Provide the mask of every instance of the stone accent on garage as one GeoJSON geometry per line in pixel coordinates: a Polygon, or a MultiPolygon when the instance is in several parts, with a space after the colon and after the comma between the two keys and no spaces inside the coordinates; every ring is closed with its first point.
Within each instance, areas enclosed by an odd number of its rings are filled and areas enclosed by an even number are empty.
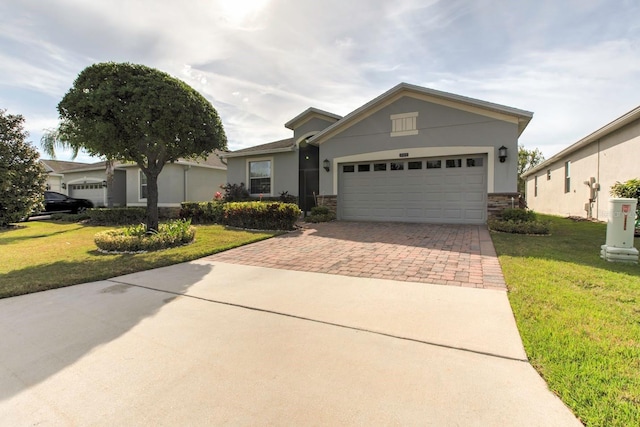
{"type": "Polygon", "coordinates": [[[328,207],[330,211],[337,215],[337,196],[335,195],[318,195],[317,198],[317,205],[320,206],[324,206],[328,207]]]}
{"type": "Polygon", "coordinates": [[[489,193],[487,197],[487,209],[488,219],[492,219],[498,217],[500,217],[503,210],[509,208],[526,208],[523,205],[524,200],[520,197],[520,193],[489,193]]]}

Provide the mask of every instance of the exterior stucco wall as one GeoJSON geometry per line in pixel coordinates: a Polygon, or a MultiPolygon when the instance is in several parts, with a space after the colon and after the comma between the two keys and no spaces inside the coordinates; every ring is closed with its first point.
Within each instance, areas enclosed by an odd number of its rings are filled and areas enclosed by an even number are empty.
{"type": "Polygon", "coordinates": [[[538,212],[557,215],[586,217],[585,203],[589,203],[589,187],[583,183],[593,177],[601,185],[596,200],[592,206],[592,216],[597,219],[606,220],[608,215],[609,192],[612,185],[617,181],[624,181],[634,178],[640,178],[640,164],[637,159],[640,158],[640,119],[588,145],[557,160],[542,170],[527,177],[526,197],[529,208],[538,212]],[[571,192],[564,193],[564,165],[567,160],[571,162],[570,172],[571,176],[571,192]],[[547,180],[547,169],[551,170],[551,179],[547,180]],[[535,190],[535,179],[536,175],[538,188],[536,197],[535,190]]]}
{"type": "MultiPolygon", "coordinates": [[[[180,164],[166,164],[158,178],[158,189],[159,193],[158,202],[159,207],[178,207],[182,201],[202,201],[211,200],[221,184],[226,182],[226,172],[224,171],[180,164]]],[[[140,169],[136,167],[127,167],[126,172],[127,185],[126,194],[127,206],[146,206],[146,199],[140,199],[140,184],[139,175],[140,169]]]]}
{"type": "Polygon", "coordinates": [[[305,136],[310,133],[318,132],[326,128],[335,122],[324,120],[316,117],[309,120],[298,127],[294,131],[294,137],[296,140],[301,137],[305,136]]]}
{"type": "Polygon", "coordinates": [[[251,156],[227,158],[227,179],[229,183],[236,184],[244,183],[249,189],[248,163],[252,161],[265,160],[272,160],[272,185],[271,194],[264,194],[264,196],[276,196],[285,191],[294,196],[298,196],[298,153],[297,149],[295,151],[251,156]]]}
{"type": "Polygon", "coordinates": [[[47,188],[48,190],[57,192],[65,194],[68,194],[66,189],[62,189],[63,176],[57,175],[53,175],[49,174],[48,173],[46,182],[47,188]]]}
{"type": "Polygon", "coordinates": [[[328,173],[321,171],[320,178],[320,194],[336,194],[337,184],[337,167],[340,159],[345,158],[361,160],[402,158],[407,159],[423,157],[478,153],[488,154],[489,180],[488,192],[504,193],[517,191],[517,124],[409,97],[403,97],[320,144],[320,159],[329,159],[332,163],[332,171],[328,173]],[[418,112],[417,123],[418,135],[390,137],[392,128],[391,115],[418,112]],[[497,149],[503,145],[508,148],[508,158],[503,164],[497,160],[497,149]]]}

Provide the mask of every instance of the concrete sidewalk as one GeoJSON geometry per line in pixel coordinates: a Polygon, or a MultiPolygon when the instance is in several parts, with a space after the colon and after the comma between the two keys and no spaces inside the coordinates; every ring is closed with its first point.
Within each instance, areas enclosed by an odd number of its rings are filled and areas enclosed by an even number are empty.
{"type": "Polygon", "coordinates": [[[378,425],[577,426],[581,425],[527,362],[505,291],[443,286],[236,265],[204,259],[198,261],[82,285],[0,300],[0,425],[378,425]]]}

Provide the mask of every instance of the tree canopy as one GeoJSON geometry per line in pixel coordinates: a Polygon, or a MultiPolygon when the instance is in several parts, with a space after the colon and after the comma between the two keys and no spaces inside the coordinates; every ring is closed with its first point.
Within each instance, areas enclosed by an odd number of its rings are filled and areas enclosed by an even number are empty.
{"type": "Polygon", "coordinates": [[[518,191],[523,194],[525,190],[526,183],[522,176],[526,171],[536,166],[544,161],[544,157],[542,153],[539,149],[527,150],[524,146],[519,146],[518,155],[518,191]]]}
{"type": "Polygon", "coordinates": [[[91,65],[80,73],[57,107],[61,120],[56,137],[73,150],[82,149],[88,153],[112,160],[136,162],[147,178],[147,229],[157,229],[158,221],[157,203],[158,199],[157,179],[165,164],[183,158],[205,158],[216,149],[226,149],[226,136],[220,119],[215,109],[202,95],[180,80],[160,71],[143,65],[111,62],[91,65]]]}
{"type": "Polygon", "coordinates": [[[0,227],[5,227],[11,223],[16,222],[33,212],[41,210],[46,180],[46,175],[43,167],[38,160],[39,154],[26,140],[28,133],[23,129],[24,119],[21,115],[6,114],[6,110],[0,110],[0,227]]]}

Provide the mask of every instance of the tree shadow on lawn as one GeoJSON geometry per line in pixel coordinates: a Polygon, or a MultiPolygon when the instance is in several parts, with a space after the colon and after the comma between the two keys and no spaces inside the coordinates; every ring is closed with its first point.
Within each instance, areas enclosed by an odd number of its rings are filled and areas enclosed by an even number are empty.
{"type": "MultiPolygon", "coordinates": [[[[157,314],[166,305],[175,299],[177,294],[184,294],[194,284],[200,281],[212,271],[214,265],[194,263],[180,269],[179,277],[161,269],[151,272],[139,273],[153,275],[151,282],[171,291],[167,292],[131,285],[136,282],[133,277],[126,276],[110,281],[105,280],[9,298],[0,300],[0,389],[0,401],[10,398],[44,381],[78,361],[93,350],[126,334],[142,321],[157,314]]],[[[11,274],[0,275],[0,289],[11,285],[11,274]]],[[[30,268],[50,271],[51,265],[30,268]]],[[[71,265],[70,270],[79,267],[71,265]]]]}

